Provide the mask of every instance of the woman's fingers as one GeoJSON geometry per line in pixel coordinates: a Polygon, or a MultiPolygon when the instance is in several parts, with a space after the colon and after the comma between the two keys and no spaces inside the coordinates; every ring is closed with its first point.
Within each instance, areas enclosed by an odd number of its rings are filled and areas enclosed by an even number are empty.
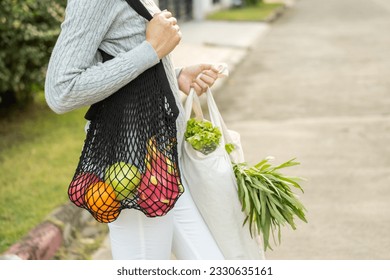
{"type": "Polygon", "coordinates": [[[173,30],[174,29],[178,32],[180,32],[180,27],[177,25],[172,25],[173,30]]]}
{"type": "MultiPolygon", "coordinates": [[[[202,95],[205,91],[196,83],[192,83],[191,86],[191,88],[193,88],[198,96],[202,95]]],[[[206,89],[207,91],[207,88],[206,89]]]]}
{"type": "Polygon", "coordinates": [[[182,37],[182,34],[180,30],[180,27],[177,23],[177,19],[174,17],[170,17],[172,18],[168,18],[168,20],[172,26],[172,28],[176,31],[180,38],[182,37]]]}
{"type": "Polygon", "coordinates": [[[160,13],[159,13],[154,16],[160,16],[164,18],[165,18],[165,19],[170,25],[174,26],[178,26],[177,23],[177,19],[174,17],[173,16],[171,12],[165,10],[160,13]]]}
{"type": "Polygon", "coordinates": [[[172,25],[177,25],[177,19],[175,17],[171,17],[167,19],[172,25]]]}
{"type": "Polygon", "coordinates": [[[219,73],[217,69],[213,68],[209,69],[211,70],[207,70],[203,71],[201,76],[204,77],[209,77],[215,81],[218,77],[218,73],[219,73]]]}
{"type": "Polygon", "coordinates": [[[201,76],[200,74],[196,80],[199,81],[201,88],[205,83],[206,87],[211,87],[214,83],[216,79],[216,78],[210,76],[206,74],[201,74],[201,76]]]}
{"type": "Polygon", "coordinates": [[[207,89],[209,86],[199,78],[196,78],[191,85],[192,88],[194,88],[197,94],[200,95],[207,91],[207,89]]]}
{"type": "Polygon", "coordinates": [[[172,13],[167,10],[164,10],[159,13],[156,13],[155,16],[162,16],[166,18],[172,18],[173,14],[172,16],[172,13]]]}
{"type": "Polygon", "coordinates": [[[211,64],[198,64],[183,68],[178,78],[179,89],[186,94],[189,94],[191,88],[195,89],[196,93],[200,95],[207,91],[208,88],[214,85],[215,81],[220,77],[219,74],[220,70],[211,64]]]}
{"type": "Polygon", "coordinates": [[[213,85],[218,77],[218,73],[213,70],[205,70],[194,80],[191,86],[192,87],[193,87],[198,95],[200,95],[207,91],[207,89],[213,85]]]}

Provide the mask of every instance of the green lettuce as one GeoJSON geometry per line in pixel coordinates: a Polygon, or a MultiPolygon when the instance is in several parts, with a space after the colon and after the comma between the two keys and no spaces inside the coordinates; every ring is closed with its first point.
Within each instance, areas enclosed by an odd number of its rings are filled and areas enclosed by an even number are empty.
{"type": "Polygon", "coordinates": [[[216,150],[220,143],[221,137],[222,135],[220,130],[218,127],[214,127],[212,123],[206,120],[199,121],[194,118],[192,118],[187,121],[187,127],[184,136],[186,141],[191,144],[194,149],[206,155],[216,150]]]}

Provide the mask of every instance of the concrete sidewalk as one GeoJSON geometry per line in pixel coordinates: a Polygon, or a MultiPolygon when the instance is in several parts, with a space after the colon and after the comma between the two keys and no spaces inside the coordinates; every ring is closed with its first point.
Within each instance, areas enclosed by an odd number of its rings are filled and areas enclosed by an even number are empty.
{"type": "MultiPolygon", "coordinates": [[[[202,63],[227,63],[231,74],[236,68],[245,58],[247,54],[262,37],[266,35],[270,28],[269,23],[234,22],[198,21],[193,21],[180,24],[183,38],[180,44],[175,50],[172,55],[173,63],[178,67],[202,63]]],[[[97,260],[107,260],[112,259],[110,245],[108,238],[106,238],[99,249],[93,254],[92,259],[97,260]]],[[[226,78],[218,81],[214,86],[215,91],[224,84],[227,80],[226,78]]]]}
{"type": "Polygon", "coordinates": [[[295,157],[301,162],[300,166],[282,171],[288,174],[306,177],[307,181],[303,182],[304,194],[297,192],[308,210],[307,214],[308,224],[298,222],[296,232],[287,227],[282,227],[282,243],[266,253],[267,259],[306,260],[365,260],[390,259],[390,85],[389,81],[390,73],[390,7],[387,0],[366,1],[362,0],[299,0],[290,11],[273,25],[265,40],[258,43],[221,89],[223,93],[216,96],[216,100],[228,126],[240,132],[247,161],[253,163],[269,155],[275,156],[275,163],[280,163],[295,157]]]}

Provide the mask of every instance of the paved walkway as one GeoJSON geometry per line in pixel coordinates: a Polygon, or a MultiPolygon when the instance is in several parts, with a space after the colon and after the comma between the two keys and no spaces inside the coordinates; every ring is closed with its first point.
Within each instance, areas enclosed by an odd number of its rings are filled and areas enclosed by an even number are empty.
{"type": "Polygon", "coordinates": [[[231,127],[241,132],[248,161],[254,162],[268,155],[274,155],[278,162],[295,157],[303,164],[290,170],[292,174],[304,176],[309,180],[302,185],[306,191],[301,197],[308,210],[308,224],[298,223],[298,229],[294,231],[284,228],[282,232],[282,244],[266,254],[268,259],[390,259],[390,82],[390,35],[390,4],[384,0],[367,1],[359,0],[299,0],[290,12],[273,25],[272,29],[249,55],[218,93],[217,99],[226,121],[231,127]]]}
{"type": "MultiPolygon", "coordinates": [[[[308,224],[299,223],[296,231],[282,228],[282,244],[266,254],[267,259],[390,259],[390,205],[390,55],[388,50],[390,45],[390,7],[386,0],[327,0],[299,0],[289,11],[271,27],[262,24],[202,23],[193,23],[181,26],[185,35],[183,45],[175,53],[176,64],[185,64],[205,61],[228,62],[235,70],[229,79],[215,90],[217,102],[229,127],[240,131],[248,162],[253,163],[271,154],[276,157],[276,163],[295,157],[303,164],[285,172],[306,177],[309,181],[302,183],[306,192],[301,197],[308,210],[308,224]],[[192,42],[197,38],[202,38],[201,42],[192,42]],[[247,46],[252,46],[251,51],[247,52],[247,46]]],[[[110,259],[109,246],[106,242],[93,259],[110,259]]]]}

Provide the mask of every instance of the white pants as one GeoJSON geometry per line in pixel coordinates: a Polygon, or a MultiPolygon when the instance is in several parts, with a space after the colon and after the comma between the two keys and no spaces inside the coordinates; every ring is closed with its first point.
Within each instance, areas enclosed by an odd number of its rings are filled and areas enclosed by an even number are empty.
{"type": "Polygon", "coordinates": [[[222,260],[224,258],[204,221],[194,203],[188,189],[187,189],[178,200],[173,209],[162,217],[148,218],[140,211],[132,209],[126,209],[122,211],[117,220],[109,224],[110,238],[111,242],[112,254],[114,260],[158,260],[171,259],[171,253],[173,253],[177,259],[186,260],[222,260]]]}

